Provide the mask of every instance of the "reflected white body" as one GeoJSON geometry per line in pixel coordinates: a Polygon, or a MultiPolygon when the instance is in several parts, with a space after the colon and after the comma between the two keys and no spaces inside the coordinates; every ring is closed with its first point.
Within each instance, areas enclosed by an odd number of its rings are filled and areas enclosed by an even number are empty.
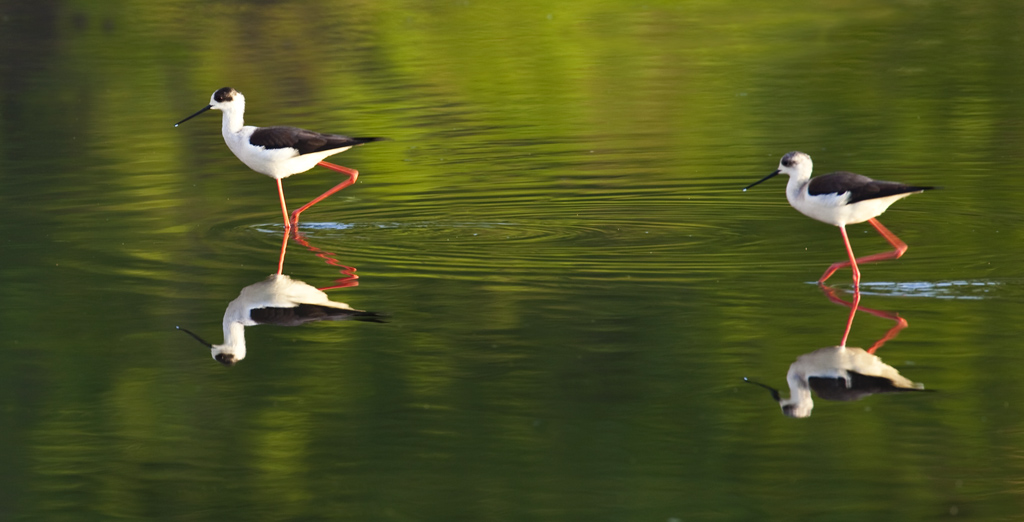
{"type": "Polygon", "coordinates": [[[813,377],[843,379],[849,389],[851,382],[850,372],[887,379],[896,387],[919,390],[924,389],[924,384],[914,382],[904,377],[893,367],[883,362],[879,357],[860,348],[849,348],[841,346],[834,346],[817,350],[800,356],[791,365],[787,374],[787,380],[790,390],[790,398],[779,401],[783,412],[790,416],[800,418],[809,417],[814,405],[809,379],[813,377]]]}
{"type": "Polygon", "coordinates": [[[344,310],[358,311],[344,303],[332,301],[325,292],[301,281],[294,280],[286,275],[273,274],[265,280],[248,286],[242,289],[238,297],[229,303],[223,318],[224,343],[211,346],[211,355],[217,360],[226,364],[232,364],[246,357],[246,346],[244,334],[244,327],[260,324],[251,318],[251,313],[254,309],[265,308],[295,308],[302,304],[316,305],[344,310]]]}
{"type": "Polygon", "coordinates": [[[912,192],[865,200],[850,204],[850,192],[810,195],[808,188],[811,181],[813,162],[808,154],[797,152],[793,156],[794,164],[786,167],[781,161],[778,168],[779,172],[790,176],[786,190],[787,199],[794,208],[808,217],[836,226],[860,223],[880,215],[895,202],[914,193],[912,192]]]}
{"type": "Polygon", "coordinates": [[[210,108],[223,111],[222,134],[229,149],[244,163],[253,170],[275,179],[280,179],[310,170],[325,158],[345,151],[352,147],[346,147],[304,154],[293,148],[281,148],[269,149],[251,144],[250,139],[258,127],[244,125],[245,98],[240,92],[234,91],[231,100],[219,102],[211,95],[210,108]]]}

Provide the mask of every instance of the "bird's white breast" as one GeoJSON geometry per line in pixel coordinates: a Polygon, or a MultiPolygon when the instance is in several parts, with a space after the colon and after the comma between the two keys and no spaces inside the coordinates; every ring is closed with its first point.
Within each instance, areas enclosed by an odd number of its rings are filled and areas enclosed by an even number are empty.
{"type": "Polygon", "coordinates": [[[249,141],[256,127],[250,126],[244,126],[239,132],[232,132],[225,129],[223,136],[226,143],[236,157],[253,170],[276,179],[282,178],[308,170],[314,166],[319,160],[312,158],[305,160],[296,149],[290,148],[267,149],[261,146],[252,145],[249,141]]]}
{"type": "Polygon", "coordinates": [[[837,226],[860,223],[881,215],[887,208],[900,199],[908,196],[912,193],[899,194],[891,196],[858,201],[854,204],[849,204],[850,192],[810,195],[807,188],[810,181],[795,184],[792,180],[787,187],[787,199],[793,207],[805,215],[822,222],[837,226]]]}

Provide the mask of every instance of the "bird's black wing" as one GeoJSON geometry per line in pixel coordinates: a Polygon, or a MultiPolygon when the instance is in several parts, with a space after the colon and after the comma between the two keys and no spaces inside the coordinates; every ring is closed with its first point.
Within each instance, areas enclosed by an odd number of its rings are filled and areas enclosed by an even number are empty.
{"type": "Polygon", "coordinates": [[[896,195],[919,192],[934,188],[913,186],[896,182],[878,181],[862,175],[850,172],[840,171],[813,178],[808,185],[808,191],[811,196],[817,195],[850,193],[848,205],[856,202],[896,195]]]}
{"type": "Polygon", "coordinates": [[[325,151],[356,146],[366,143],[386,139],[377,137],[365,138],[355,138],[341,135],[325,134],[294,127],[282,126],[264,127],[255,130],[249,140],[252,145],[263,147],[267,149],[294,148],[302,154],[325,151]]]}

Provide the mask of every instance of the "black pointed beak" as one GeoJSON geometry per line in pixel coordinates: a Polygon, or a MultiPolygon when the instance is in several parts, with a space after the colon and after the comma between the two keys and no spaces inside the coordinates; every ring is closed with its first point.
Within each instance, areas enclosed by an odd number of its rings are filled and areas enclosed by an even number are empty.
{"type": "Polygon", "coordinates": [[[781,402],[779,391],[773,387],[751,380],[744,376],[743,380],[748,383],[760,386],[770,391],[772,398],[777,402],[781,402]]]}
{"type": "Polygon", "coordinates": [[[190,335],[202,344],[212,349],[213,345],[203,339],[192,331],[186,329],[176,325],[176,329],[177,329],[186,333],[190,335]]]}
{"type": "Polygon", "coordinates": [[[781,170],[777,170],[758,181],[749,185],[742,190],[745,191],[781,173],[781,170]]]}
{"type": "Polygon", "coordinates": [[[176,127],[185,122],[199,115],[208,110],[212,109],[213,105],[208,105],[206,106],[190,116],[180,121],[174,125],[176,127]]]}

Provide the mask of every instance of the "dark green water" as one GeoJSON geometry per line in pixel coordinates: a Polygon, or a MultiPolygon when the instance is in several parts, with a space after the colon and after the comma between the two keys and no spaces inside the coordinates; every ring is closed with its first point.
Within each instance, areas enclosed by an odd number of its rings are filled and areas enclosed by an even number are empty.
{"type": "MultiPolygon", "coordinates": [[[[8,0],[0,10],[0,520],[650,520],[1019,520],[1024,509],[1024,352],[1019,350],[1024,306],[1023,178],[1024,6],[1008,2],[884,1],[780,2],[221,2],[8,0]],[[903,317],[910,325],[876,352],[883,361],[933,392],[877,395],[853,402],[816,401],[809,419],[788,419],[762,389],[741,382],[744,376],[786,390],[786,372],[798,356],[839,343],[849,313],[812,284],[829,264],[845,257],[839,231],[791,210],[779,178],[743,193],[739,189],[771,172],[790,149],[811,153],[819,173],[846,169],[883,179],[945,187],[895,204],[880,220],[911,246],[901,260],[863,266],[863,306],[903,317]],[[390,315],[387,323],[332,322],[246,328],[248,357],[229,369],[174,326],[182,325],[218,342],[227,303],[276,270],[283,230],[273,181],[244,167],[223,145],[218,112],[172,128],[226,84],[246,93],[248,123],[393,138],[333,158],[361,172],[360,182],[303,214],[302,242],[290,242],[283,273],[320,288],[344,277],[336,263],[358,268],[359,286],[329,291],[333,299],[390,315]]],[[[284,181],[292,209],[341,180],[335,173],[320,168],[284,181]]],[[[861,311],[847,344],[868,348],[895,323],[861,311]]],[[[857,254],[881,252],[887,245],[869,226],[849,227],[857,254]]],[[[849,270],[832,277],[838,295],[849,298],[849,270]]]]}

